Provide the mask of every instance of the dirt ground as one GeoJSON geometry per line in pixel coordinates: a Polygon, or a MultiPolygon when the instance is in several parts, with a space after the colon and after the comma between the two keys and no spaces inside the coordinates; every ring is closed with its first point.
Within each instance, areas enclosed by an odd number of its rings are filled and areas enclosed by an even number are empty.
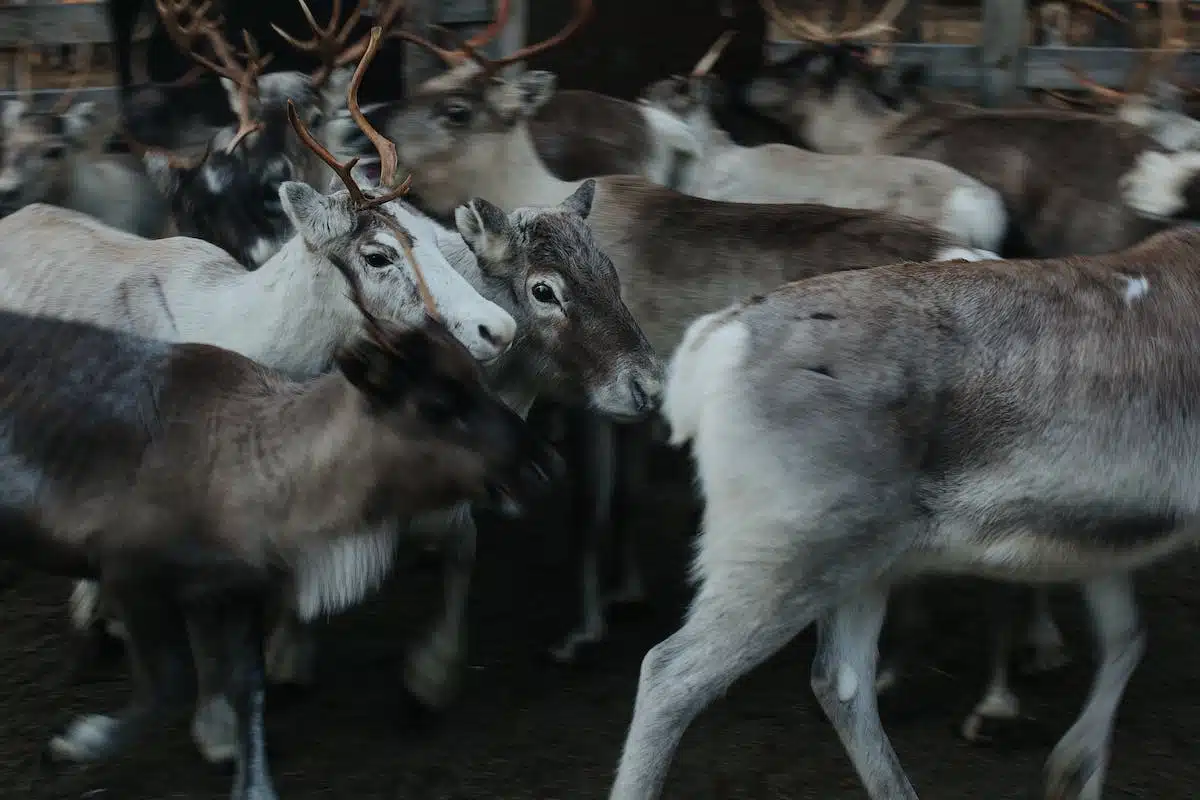
{"type": "MultiPolygon", "coordinates": [[[[629,718],[640,660],[646,649],[673,629],[688,595],[681,576],[693,519],[685,481],[677,478],[636,518],[654,600],[647,611],[615,621],[610,644],[573,670],[550,664],[541,655],[544,646],[566,628],[573,604],[564,530],[548,512],[539,523],[491,525],[482,532],[471,622],[471,654],[461,699],[435,726],[419,725],[403,710],[394,687],[406,635],[414,631],[438,586],[433,572],[402,569],[384,594],[323,627],[319,689],[306,698],[268,697],[269,742],[278,791],[285,800],[431,800],[604,798],[629,718]]],[[[68,683],[63,672],[66,582],[16,572],[0,594],[0,798],[39,800],[211,800],[227,797],[229,778],[205,765],[190,745],[184,720],[114,763],[50,774],[37,765],[48,732],[78,713],[112,710],[123,702],[127,684],[118,677],[87,683],[68,683]]],[[[979,588],[949,583],[937,587],[933,608],[938,636],[925,649],[930,658],[884,706],[884,721],[914,784],[925,800],[976,798],[1012,800],[1040,797],[1041,766],[1055,738],[1068,727],[1087,690],[1088,664],[1077,595],[1063,590],[1057,608],[1078,660],[1071,668],[1021,686],[1030,720],[996,748],[976,748],[960,742],[952,731],[977,695],[984,668],[979,588]]],[[[808,634],[738,684],[691,726],[676,757],[666,797],[684,799],[865,798],[831,728],[819,716],[807,682],[813,642],[808,634]]],[[[1200,648],[1196,561],[1189,557],[1145,574],[1138,585],[1150,633],[1148,656],[1133,680],[1119,719],[1106,798],[1193,799],[1200,784],[1200,648]]]]}

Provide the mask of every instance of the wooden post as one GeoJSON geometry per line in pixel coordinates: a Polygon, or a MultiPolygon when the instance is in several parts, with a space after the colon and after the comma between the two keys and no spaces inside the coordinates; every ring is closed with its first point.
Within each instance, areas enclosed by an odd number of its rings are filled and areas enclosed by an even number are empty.
{"type": "Polygon", "coordinates": [[[1017,101],[1023,93],[1021,82],[1024,69],[1024,45],[1027,27],[1027,0],[984,0],[983,16],[981,29],[980,104],[987,107],[995,107],[1011,104],[1017,101]]]}

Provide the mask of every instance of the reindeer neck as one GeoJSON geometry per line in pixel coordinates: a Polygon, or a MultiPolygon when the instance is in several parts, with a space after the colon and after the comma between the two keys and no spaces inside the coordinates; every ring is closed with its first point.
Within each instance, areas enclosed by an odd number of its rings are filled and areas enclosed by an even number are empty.
{"type": "MultiPolygon", "coordinates": [[[[283,557],[312,541],[355,533],[370,506],[384,499],[381,484],[399,463],[387,463],[387,453],[359,395],[339,373],[330,373],[306,382],[280,385],[259,396],[229,399],[212,417],[205,435],[211,483],[222,495],[214,500],[230,519],[254,526],[271,539],[283,557]]],[[[384,517],[389,509],[379,508],[384,517]]]]}
{"type": "MultiPolygon", "coordinates": [[[[484,197],[502,208],[510,209],[522,206],[545,206],[558,204],[574,192],[581,182],[569,182],[560,180],[553,175],[538,155],[527,124],[520,122],[505,134],[501,134],[501,144],[494,162],[480,170],[478,186],[470,188],[470,195],[484,197]]],[[[481,154],[486,153],[486,148],[480,148],[481,154]]]]}
{"type": "Polygon", "coordinates": [[[196,301],[207,309],[206,328],[214,333],[206,341],[236,351],[295,377],[308,377],[326,370],[337,347],[358,332],[358,322],[350,308],[342,278],[324,258],[310,250],[300,236],[295,236],[259,269],[212,285],[211,289],[196,301]]]}

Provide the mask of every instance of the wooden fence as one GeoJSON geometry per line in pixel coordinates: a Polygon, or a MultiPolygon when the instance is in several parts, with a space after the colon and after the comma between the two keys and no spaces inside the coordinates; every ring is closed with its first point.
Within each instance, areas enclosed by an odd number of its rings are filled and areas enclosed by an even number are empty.
{"type": "MultiPolygon", "coordinates": [[[[727,15],[738,16],[740,28],[749,15],[770,58],[785,57],[801,45],[779,38],[763,18],[757,0],[674,0],[652,4],[644,0],[596,0],[596,17],[572,46],[534,59],[532,66],[555,70],[562,86],[583,86],[627,97],[663,74],[684,70],[728,23],[727,15]]],[[[984,0],[980,3],[953,4],[979,9],[979,40],[977,44],[947,44],[901,41],[892,46],[894,65],[925,63],[933,86],[977,90],[979,102],[989,105],[1009,103],[1027,89],[1071,89],[1077,85],[1062,65],[1075,65],[1103,85],[1120,87],[1142,51],[1129,47],[1055,47],[1026,45],[1031,26],[1027,0],[984,0]]],[[[28,0],[20,5],[0,1],[0,51],[22,45],[93,44],[111,41],[101,0],[28,0]]],[[[498,51],[512,50],[528,38],[539,39],[556,31],[571,11],[571,3],[542,0],[534,7],[531,0],[512,0],[511,24],[492,47],[498,51]]],[[[492,0],[410,0],[409,26],[419,30],[432,21],[468,31],[491,19],[492,0]]],[[[906,39],[920,39],[921,19],[932,7],[943,8],[948,4],[912,0],[899,23],[906,39]]],[[[1200,85],[1200,53],[1190,50],[1178,59],[1175,77],[1190,85],[1200,85]]],[[[410,47],[409,85],[438,68],[425,55],[410,47]]],[[[0,84],[0,97],[12,93],[12,72],[0,84]]],[[[110,87],[83,89],[92,96],[112,94],[110,87]]],[[[1134,5],[1126,0],[1114,0],[1112,6],[1134,5]]]]}

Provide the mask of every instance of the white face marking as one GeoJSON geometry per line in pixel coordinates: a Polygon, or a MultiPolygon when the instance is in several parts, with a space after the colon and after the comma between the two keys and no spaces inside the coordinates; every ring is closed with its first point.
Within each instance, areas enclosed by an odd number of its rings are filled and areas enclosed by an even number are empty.
{"type": "MultiPolygon", "coordinates": [[[[486,363],[502,356],[516,335],[516,322],[508,312],[481,296],[460,273],[455,270],[438,247],[439,226],[430,219],[420,215],[398,202],[387,204],[387,210],[399,226],[410,233],[413,243],[413,254],[421,270],[438,311],[447,327],[475,358],[486,363]]],[[[394,247],[397,253],[404,253],[395,237],[385,232],[376,234],[376,242],[394,247]]],[[[415,286],[416,276],[406,258],[404,265],[397,265],[408,273],[415,286]]]]}
{"type": "Polygon", "coordinates": [[[1143,276],[1134,277],[1128,276],[1121,276],[1125,279],[1124,299],[1127,304],[1131,304],[1134,300],[1145,296],[1149,290],[1149,284],[1147,279],[1143,276]]]}
{"type": "Polygon", "coordinates": [[[843,664],[838,667],[837,682],[837,696],[841,702],[848,702],[856,695],[858,688],[858,677],[855,671],[847,665],[843,664]]]}

